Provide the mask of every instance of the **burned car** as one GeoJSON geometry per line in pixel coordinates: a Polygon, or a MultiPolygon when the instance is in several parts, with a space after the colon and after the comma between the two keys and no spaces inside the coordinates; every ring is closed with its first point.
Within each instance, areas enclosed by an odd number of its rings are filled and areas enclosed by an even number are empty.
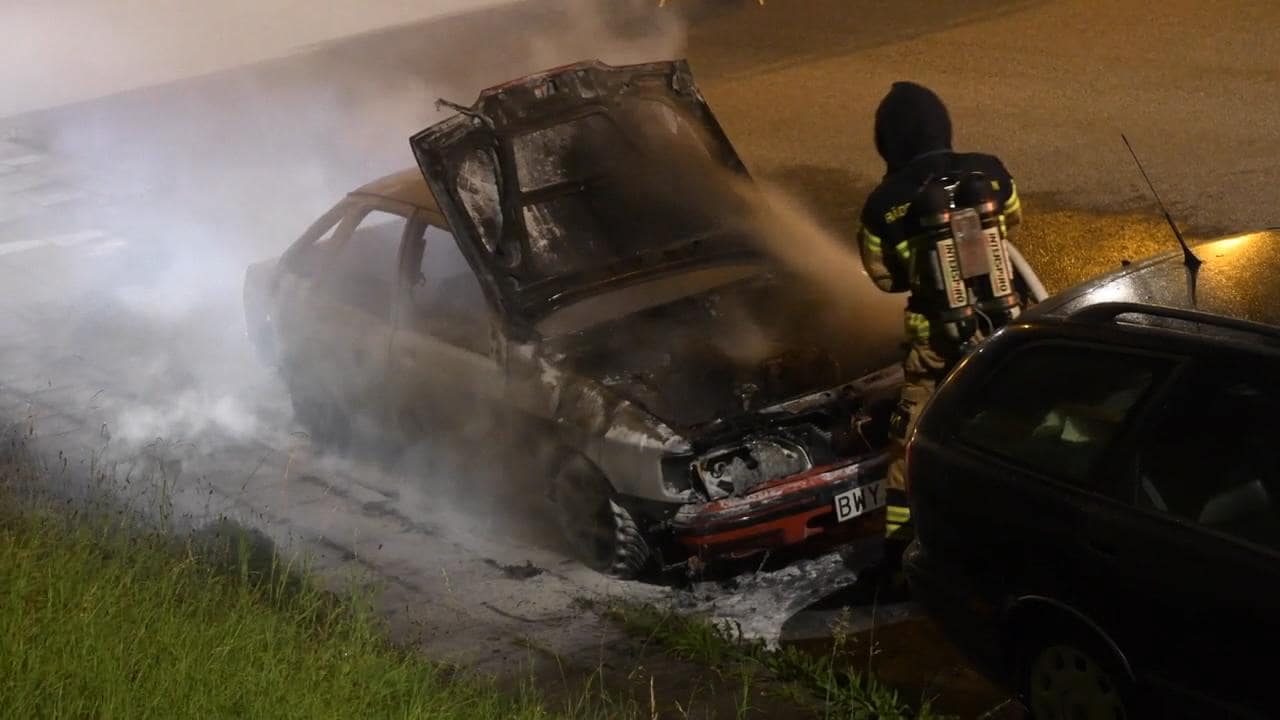
{"type": "MultiPolygon", "coordinates": [[[[719,222],[721,216],[676,202],[652,206],[654,186],[632,182],[641,165],[661,174],[679,166],[680,157],[655,157],[637,137],[656,131],[680,138],[679,147],[742,179],[747,173],[682,61],[615,67],[592,61],[559,68],[484,91],[475,104],[415,135],[410,142],[419,166],[355,190],[311,226],[280,258],[250,266],[245,283],[246,316],[253,344],[282,371],[299,420],[325,441],[342,442],[356,416],[372,417],[390,434],[408,441],[425,434],[460,433],[513,454],[511,478],[539,487],[568,542],[592,567],[627,577],[690,560],[736,557],[874,530],[882,517],[887,419],[900,384],[898,336],[828,322],[828,298],[719,222]]],[[[901,301],[887,297],[867,313],[901,313],[901,301]]],[[[689,202],[691,178],[669,178],[689,202]]]]}

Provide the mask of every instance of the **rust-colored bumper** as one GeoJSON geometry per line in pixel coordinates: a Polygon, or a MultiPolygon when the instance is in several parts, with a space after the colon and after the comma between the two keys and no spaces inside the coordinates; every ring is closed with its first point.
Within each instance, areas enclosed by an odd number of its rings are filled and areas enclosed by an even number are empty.
{"type": "Polygon", "coordinates": [[[847,461],[818,468],[765,485],[742,497],[724,499],[682,509],[671,522],[676,540],[694,556],[703,558],[720,557],[740,557],[761,551],[789,547],[817,539],[836,540],[873,532],[883,527],[883,510],[871,511],[844,522],[837,522],[833,499],[839,493],[883,478],[889,461],[887,453],[847,461]]]}

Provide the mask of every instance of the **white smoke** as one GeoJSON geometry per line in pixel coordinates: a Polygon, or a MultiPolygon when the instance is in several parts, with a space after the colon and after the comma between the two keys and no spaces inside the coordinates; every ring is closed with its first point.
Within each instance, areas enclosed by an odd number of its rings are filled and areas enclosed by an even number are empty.
{"type": "Polygon", "coordinates": [[[242,399],[227,395],[209,394],[193,388],[166,398],[161,404],[154,405],[144,401],[124,407],[121,411],[114,435],[121,441],[133,444],[142,444],[160,438],[181,439],[200,436],[215,431],[234,440],[243,440],[257,435],[261,430],[260,420],[242,399]]]}
{"type": "Polygon", "coordinates": [[[225,0],[213,3],[197,3],[184,0],[13,0],[0,5],[0,26],[6,29],[4,44],[0,44],[0,117],[199,75],[285,55],[312,44],[393,25],[503,4],[512,0],[364,0],[360,2],[317,3],[300,0],[225,0]]]}
{"type": "Polygon", "coordinates": [[[415,166],[407,138],[443,117],[434,104],[440,96],[468,105],[482,88],[561,64],[595,58],[617,64],[679,57],[685,35],[675,15],[643,0],[530,0],[505,5],[494,0],[387,0],[319,6],[297,0],[196,4],[171,0],[58,0],[46,3],[17,2],[0,5],[0,23],[10,40],[0,51],[0,86],[7,87],[1,111],[77,99],[226,68],[227,72],[22,118],[18,126],[103,204],[84,203],[62,211],[59,220],[96,228],[110,221],[109,233],[126,243],[99,262],[75,262],[59,269],[71,296],[92,309],[95,320],[53,327],[66,353],[89,353],[121,371],[120,384],[141,390],[140,407],[120,415],[121,436],[187,435],[207,429],[253,432],[233,399],[237,383],[257,372],[243,335],[240,287],[247,264],[279,253],[348,191],[384,175],[415,166]],[[299,47],[405,22],[414,24],[297,51],[299,47]],[[286,57],[249,67],[245,64],[276,56],[286,57]]]}

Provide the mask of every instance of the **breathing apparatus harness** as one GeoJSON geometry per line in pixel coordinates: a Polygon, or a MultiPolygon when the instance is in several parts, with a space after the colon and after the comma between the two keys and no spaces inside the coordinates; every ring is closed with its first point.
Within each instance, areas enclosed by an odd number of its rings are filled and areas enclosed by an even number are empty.
{"type": "Polygon", "coordinates": [[[986,336],[1018,317],[1023,306],[1023,299],[1015,286],[1015,273],[1007,247],[1007,233],[998,197],[989,178],[977,171],[953,175],[931,176],[923,185],[912,202],[904,219],[911,250],[908,273],[911,298],[909,308],[928,317],[933,332],[940,330],[964,355],[976,344],[978,329],[984,329],[986,336]]]}

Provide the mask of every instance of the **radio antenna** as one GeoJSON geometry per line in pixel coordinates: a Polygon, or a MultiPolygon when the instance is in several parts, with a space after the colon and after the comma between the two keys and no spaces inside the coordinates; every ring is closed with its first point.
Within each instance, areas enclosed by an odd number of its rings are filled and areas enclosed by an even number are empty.
{"type": "Polygon", "coordinates": [[[1166,220],[1173,232],[1184,254],[1184,265],[1193,270],[1198,268],[1203,263],[1190,249],[1178,227],[1159,196],[1127,138],[1122,132],[1121,137],[1129,151],[1148,186],[1166,220]]]}

